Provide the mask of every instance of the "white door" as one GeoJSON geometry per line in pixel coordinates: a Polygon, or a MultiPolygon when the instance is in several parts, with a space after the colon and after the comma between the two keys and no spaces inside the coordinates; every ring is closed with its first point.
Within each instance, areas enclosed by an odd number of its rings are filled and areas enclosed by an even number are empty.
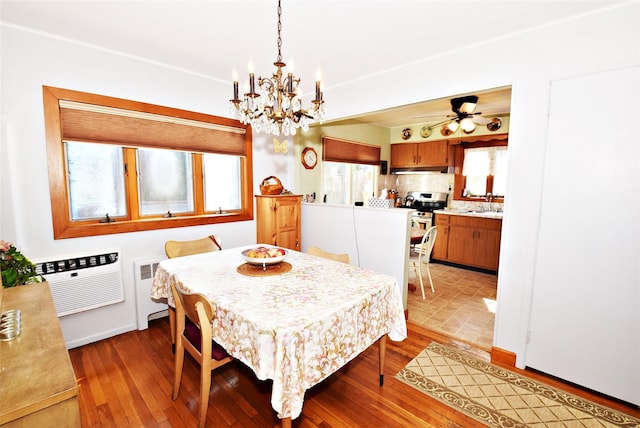
{"type": "Polygon", "coordinates": [[[550,114],[540,223],[530,324],[530,336],[525,359],[528,366],[631,403],[640,404],[640,116],[639,66],[552,82],[550,94],[550,114]]]}

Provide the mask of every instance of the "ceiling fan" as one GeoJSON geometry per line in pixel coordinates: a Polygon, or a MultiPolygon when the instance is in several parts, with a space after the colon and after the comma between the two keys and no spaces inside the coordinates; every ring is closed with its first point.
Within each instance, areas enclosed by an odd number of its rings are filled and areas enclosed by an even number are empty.
{"type": "Polygon", "coordinates": [[[498,117],[491,119],[482,117],[480,112],[475,111],[478,101],[478,96],[474,95],[468,95],[451,99],[451,110],[455,114],[447,115],[447,119],[437,123],[428,126],[432,129],[441,125],[441,135],[446,136],[451,135],[460,127],[462,131],[468,134],[472,133],[475,129],[477,125],[487,125],[488,129],[493,130],[499,129],[501,125],[501,121],[498,117]]]}

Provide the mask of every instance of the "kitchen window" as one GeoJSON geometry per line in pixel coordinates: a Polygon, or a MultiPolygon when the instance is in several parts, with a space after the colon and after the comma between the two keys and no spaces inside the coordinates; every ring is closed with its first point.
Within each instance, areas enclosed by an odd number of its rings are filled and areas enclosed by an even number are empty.
{"type": "Polygon", "coordinates": [[[322,171],[323,183],[323,191],[327,203],[347,205],[352,205],[356,202],[364,202],[374,195],[380,162],[380,147],[370,144],[339,139],[334,137],[324,136],[322,140],[323,149],[322,153],[323,159],[322,171]]]}
{"type": "Polygon", "coordinates": [[[506,140],[496,140],[481,142],[462,142],[455,147],[455,157],[454,200],[486,200],[489,196],[497,202],[503,202],[506,192],[508,165],[508,148],[506,140]]]}
{"type": "Polygon", "coordinates": [[[465,178],[465,187],[463,191],[463,196],[470,197],[484,197],[490,193],[494,196],[504,197],[506,185],[506,172],[508,160],[508,152],[506,147],[492,147],[490,148],[472,148],[464,150],[464,161],[462,174],[465,178]],[[488,184],[487,177],[492,176],[492,182],[488,184]]]}
{"type": "Polygon", "coordinates": [[[334,204],[352,205],[357,201],[365,201],[374,195],[376,187],[375,179],[378,173],[377,171],[378,167],[372,165],[354,164],[334,162],[323,162],[323,188],[327,203],[334,204]]]}
{"type": "Polygon", "coordinates": [[[52,216],[55,239],[248,220],[253,219],[253,198],[251,162],[251,130],[237,121],[186,111],[56,88],[43,87],[52,216]]]}

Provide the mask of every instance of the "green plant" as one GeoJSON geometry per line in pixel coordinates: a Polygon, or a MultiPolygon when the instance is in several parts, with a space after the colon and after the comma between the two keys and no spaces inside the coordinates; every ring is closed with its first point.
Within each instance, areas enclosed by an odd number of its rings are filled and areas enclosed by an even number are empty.
{"type": "Polygon", "coordinates": [[[43,282],[43,277],[37,274],[35,265],[26,257],[12,244],[8,242],[0,240],[0,270],[3,287],[8,288],[35,282],[43,282]]]}

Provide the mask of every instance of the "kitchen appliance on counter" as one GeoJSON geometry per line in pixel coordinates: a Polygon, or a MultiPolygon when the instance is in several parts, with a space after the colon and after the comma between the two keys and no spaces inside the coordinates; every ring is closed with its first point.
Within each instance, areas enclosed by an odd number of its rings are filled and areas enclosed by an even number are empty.
{"type": "Polygon", "coordinates": [[[433,211],[446,208],[447,204],[448,194],[444,192],[418,191],[410,191],[405,198],[404,208],[411,208],[416,210],[412,215],[412,220],[426,229],[430,228],[433,224],[433,211]]]}

